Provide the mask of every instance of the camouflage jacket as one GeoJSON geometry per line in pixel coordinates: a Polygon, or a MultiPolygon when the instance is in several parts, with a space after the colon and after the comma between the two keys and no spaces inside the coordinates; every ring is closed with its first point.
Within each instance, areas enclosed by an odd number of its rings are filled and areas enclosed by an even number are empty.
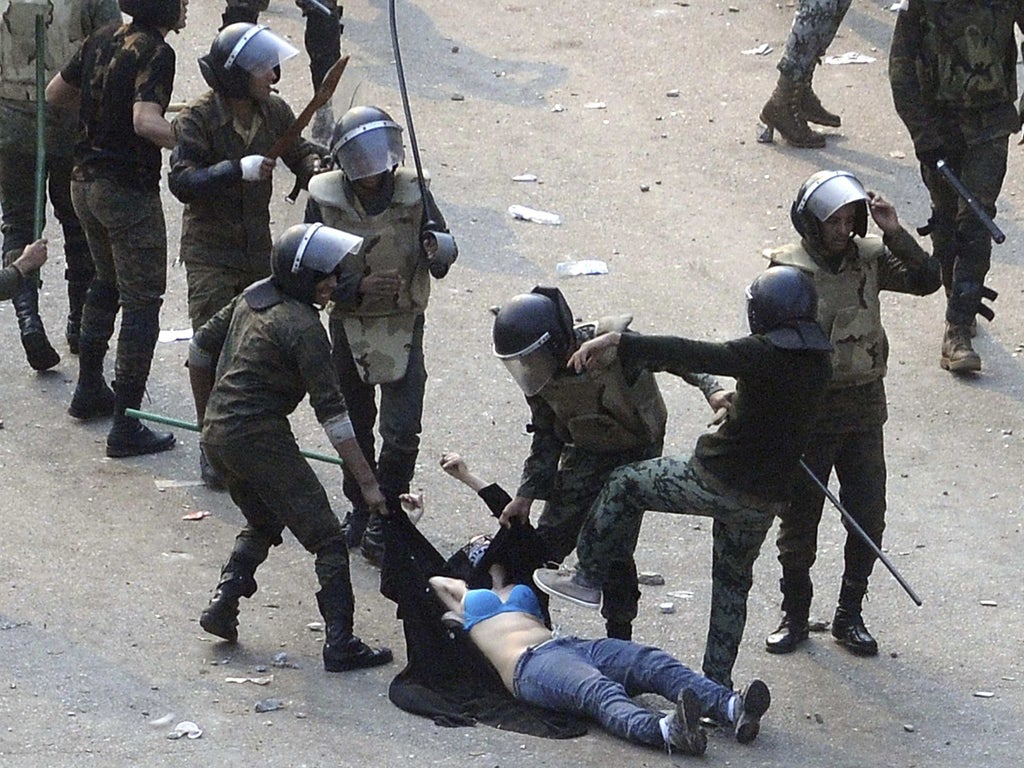
{"type": "Polygon", "coordinates": [[[135,189],[153,191],[158,189],[162,164],[161,147],[135,134],[133,119],[134,103],[139,102],[155,103],[164,111],[169,104],[173,87],[176,59],[174,51],[157,31],[143,25],[132,23],[119,26],[109,25],[92,34],[60,72],[64,80],[81,91],[79,123],[83,133],[75,149],[74,179],[80,181],[107,179],[135,189]]]}
{"type": "MultiPolygon", "coordinates": [[[[31,5],[10,0],[0,0],[0,148],[17,150],[27,154],[34,154],[36,138],[35,13],[31,5]]],[[[116,0],[68,0],[50,5],[49,12],[44,18],[46,49],[45,83],[52,78],[92,32],[109,23],[122,21],[116,0]]],[[[71,157],[76,134],[77,118],[70,110],[47,106],[46,111],[46,146],[48,156],[71,157]]]]}
{"type": "MultiPolygon", "coordinates": [[[[563,450],[570,445],[579,450],[597,453],[627,453],[642,448],[653,447],[655,453],[660,453],[667,421],[667,410],[651,368],[633,361],[625,362],[616,354],[606,358],[604,366],[579,374],[567,370],[559,371],[551,381],[535,395],[527,398],[531,413],[531,449],[525,461],[517,495],[527,498],[548,499],[553,488],[563,450]]],[[[682,377],[689,384],[699,387],[706,398],[723,388],[713,376],[696,374],[670,366],[662,369],[682,377]]],[[[606,320],[596,323],[584,323],[573,329],[579,343],[611,330],[625,330],[625,324],[620,328],[611,328],[606,320]]]]}
{"type": "Polygon", "coordinates": [[[678,337],[623,334],[618,351],[624,362],[644,365],[656,370],[683,369],[733,377],[736,381],[736,391],[727,420],[714,432],[700,435],[693,453],[701,467],[730,488],[753,495],[770,502],[789,500],[798,469],[798,463],[810,435],[831,371],[830,354],[820,351],[782,349],[774,346],[767,337],[755,335],[720,343],[697,341],[678,337]]]}
{"type": "MultiPolygon", "coordinates": [[[[430,292],[429,264],[420,244],[420,233],[423,222],[423,204],[415,171],[399,167],[394,175],[394,190],[391,204],[379,214],[371,214],[364,208],[341,170],[315,176],[309,183],[310,196],[319,208],[322,223],[364,237],[364,245],[358,254],[352,254],[343,261],[332,317],[381,317],[403,314],[423,314],[428,303],[430,292]],[[403,288],[394,297],[362,296],[358,291],[359,283],[367,274],[395,269],[404,281],[403,288]]],[[[424,172],[426,185],[430,177],[424,172]]]]}
{"type": "Polygon", "coordinates": [[[251,309],[243,293],[222,309],[195,333],[192,344],[208,357],[217,359],[216,381],[208,403],[203,426],[203,440],[216,443],[245,441],[265,431],[290,432],[289,416],[307,394],[319,422],[324,425],[348,414],[335,368],[330,359],[330,343],[318,311],[312,306],[290,298],[260,311],[251,309]]]}
{"type": "Polygon", "coordinates": [[[902,230],[895,237],[883,239],[873,235],[853,239],[851,248],[836,270],[807,242],[785,246],[767,253],[771,263],[794,266],[813,277],[819,300],[817,320],[833,344],[832,362],[833,374],[815,431],[830,432],[855,431],[885,423],[887,411],[883,379],[887,371],[888,342],[881,318],[879,294],[888,291],[923,296],[935,292],[941,284],[940,267],[937,259],[926,253],[908,232],[902,230]]]}
{"type": "Polygon", "coordinates": [[[897,17],[890,50],[889,74],[895,108],[908,128],[917,153],[953,148],[965,142],[969,145],[1009,135],[1019,130],[1022,121],[1015,103],[1017,98],[1015,24],[1024,31],[1024,0],[906,0],[897,17]]]}
{"type": "MultiPolygon", "coordinates": [[[[177,144],[172,153],[168,183],[171,191],[184,205],[180,257],[183,262],[238,268],[256,274],[269,275],[272,244],[270,228],[270,199],[273,192],[273,179],[251,182],[242,181],[240,159],[248,155],[264,155],[296,118],[286,102],[273,94],[268,101],[257,103],[259,125],[247,142],[236,130],[230,105],[224,97],[211,90],[190,104],[175,120],[177,144]]],[[[304,186],[312,175],[314,163],[319,156],[318,146],[300,138],[280,158],[304,186]]]]}

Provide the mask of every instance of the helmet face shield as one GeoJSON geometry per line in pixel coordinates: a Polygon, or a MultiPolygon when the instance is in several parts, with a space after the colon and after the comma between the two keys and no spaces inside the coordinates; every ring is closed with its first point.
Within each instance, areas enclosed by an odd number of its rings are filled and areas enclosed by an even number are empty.
{"type": "Polygon", "coordinates": [[[302,268],[327,275],[335,271],[346,255],[360,249],[364,238],[319,224],[313,224],[307,229],[297,249],[290,272],[296,273],[302,268]]]}
{"type": "Polygon", "coordinates": [[[560,364],[551,346],[548,342],[550,338],[549,334],[545,334],[535,343],[519,354],[512,356],[499,356],[514,379],[526,396],[532,396],[536,394],[553,378],[560,364]]]}
{"type": "Polygon", "coordinates": [[[224,68],[238,67],[252,75],[258,75],[280,66],[285,61],[297,55],[299,50],[264,26],[254,26],[239,39],[225,61],[224,68]]]}
{"type": "Polygon", "coordinates": [[[340,137],[336,143],[333,151],[336,161],[350,180],[357,180],[389,171],[404,161],[404,150],[402,144],[402,129],[398,124],[390,120],[378,120],[357,126],[340,137]]]}
{"type": "Polygon", "coordinates": [[[838,172],[822,181],[816,188],[809,190],[806,205],[807,210],[819,221],[824,222],[845,205],[854,202],[867,202],[867,196],[863,187],[857,179],[850,175],[842,172],[838,172]]]}

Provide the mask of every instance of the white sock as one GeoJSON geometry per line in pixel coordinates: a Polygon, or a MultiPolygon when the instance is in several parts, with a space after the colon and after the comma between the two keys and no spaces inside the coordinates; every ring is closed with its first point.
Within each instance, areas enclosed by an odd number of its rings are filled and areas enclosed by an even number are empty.
{"type": "Polygon", "coordinates": [[[664,741],[668,744],[670,743],[669,736],[669,722],[672,715],[668,715],[664,717],[659,721],[660,729],[663,736],[664,741]]]}
{"type": "Polygon", "coordinates": [[[737,707],[740,705],[741,699],[740,695],[734,693],[727,704],[727,714],[730,722],[735,723],[738,718],[739,713],[737,711],[737,707]]]}

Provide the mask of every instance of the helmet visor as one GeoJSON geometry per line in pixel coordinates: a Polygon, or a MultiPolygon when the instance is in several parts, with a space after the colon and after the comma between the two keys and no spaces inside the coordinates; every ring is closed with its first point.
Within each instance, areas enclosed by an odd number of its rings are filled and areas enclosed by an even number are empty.
{"type": "Polygon", "coordinates": [[[356,180],[376,175],[390,170],[404,161],[404,150],[402,144],[402,128],[391,120],[380,120],[357,126],[342,136],[335,145],[334,152],[335,158],[349,179],[356,180]]]}
{"type": "Polygon", "coordinates": [[[251,74],[258,75],[279,66],[285,61],[297,55],[299,50],[264,26],[255,26],[244,34],[235,45],[225,61],[224,68],[238,67],[251,74]]]}
{"type": "Polygon", "coordinates": [[[335,271],[346,255],[358,251],[362,246],[363,238],[344,231],[318,224],[314,224],[307,229],[296,251],[291,271],[296,274],[302,267],[325,275],[335,271]]]}
{"type": "Polygon", "coordinates": [[[518,385],[527,397],[537,394],[552,378],[558,369],[559,364],[549,344],[544,344],[518,356],[501,358],[503,362],[518,385]]]}
{"type": "Polygon", "coordinates": [[[856,178],[845,172],[837,172],[820,182],[816,188],[807,191],[806,209],[818,220],[823,222],[830,218],[835,212],[848,203],[868,200],[863,187],[856,178]]]}

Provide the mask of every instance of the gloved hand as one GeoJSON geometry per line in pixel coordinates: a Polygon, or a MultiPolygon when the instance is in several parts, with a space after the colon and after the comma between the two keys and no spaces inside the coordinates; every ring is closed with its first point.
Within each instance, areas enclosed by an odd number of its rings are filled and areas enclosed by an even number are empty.
{"type": "Polygon", "coordinates": [[[241,167],[243,180],[249,182],[259,181],[269,177],[276,164],[276,159],[271,159],[261,155],[250,155],[244,157],[239,161],[241,167]]]}

